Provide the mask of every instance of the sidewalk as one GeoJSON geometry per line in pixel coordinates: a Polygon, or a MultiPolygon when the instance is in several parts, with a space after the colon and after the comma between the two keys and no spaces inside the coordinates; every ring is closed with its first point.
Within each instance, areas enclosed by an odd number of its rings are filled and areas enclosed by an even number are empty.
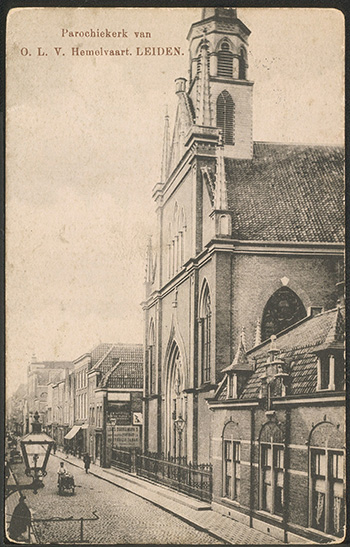
{"type": "MultiPolygon", "coordinates": [[[[133,493],[169,512],[186,522],[201,530],[209,533],[224,543],[235,544],[259,545],[264,544],[282,544],[282,542],[272,537],[216,512],[212,510],[210,504],[194,499],[165,487],[130,474],[119,471],[113,468],[107,470],[91,463],[90,470],[91,474],[117,486],[133,493]]],[[[64,453],[58,450],[55,456],[79,468],[84,469],[83,460],[69,454],[68,460],[64,453]]]]}

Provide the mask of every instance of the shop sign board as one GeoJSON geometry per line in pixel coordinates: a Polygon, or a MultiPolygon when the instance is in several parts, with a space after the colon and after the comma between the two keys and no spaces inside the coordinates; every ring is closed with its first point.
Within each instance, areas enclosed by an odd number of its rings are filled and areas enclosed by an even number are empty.
{"type": "Polygon", "coordinates": [[[140,428],[133,426],[116,426],[115,431],[114,441],[115,445],[119,448],[140,448],[140,428]]]}

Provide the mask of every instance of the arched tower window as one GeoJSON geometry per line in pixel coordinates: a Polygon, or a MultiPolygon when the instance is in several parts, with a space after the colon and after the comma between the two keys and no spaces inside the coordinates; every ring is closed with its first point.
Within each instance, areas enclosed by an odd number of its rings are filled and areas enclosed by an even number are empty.
{"type": "Polygon", "coordinates": [[[205,284],[202,293],[199,322],[200,328],[199,336],[200,338],[200,346],[199,344],[200,352],[201,374],[202,383],[210,381],[211,355],[211,302],[208,284],[205,284]]]}
{"type": "Polygon", "coordinates": [[[246,79],[246,52],[244,48],[241,48],[239,62],[239,79],[246,79]]]}
{"type": "Polygon", "coordinates": [[[301,300],[294,291],[284,286],[279,289],[271,296],[266,305],[263,314],[261,329],[263,341],[273,335],[278,333],[305,317],[306,317],[306,310],[301,300]]]}
{"type": "Polygon", "coordinates": [[[235,108],[234,103],[231,96],[226,89],[217,97],[217,127],[221,129],[223,133],[224,144],[234,144],[234,124],[235,108]]]}
{"type": "Polygon", "coordinates": [[[218,76],[228,77],[232,78],[233,74],[233,55],[231,51],[227,42],[223,42],[220,49],[218,53],[218,76]]]}

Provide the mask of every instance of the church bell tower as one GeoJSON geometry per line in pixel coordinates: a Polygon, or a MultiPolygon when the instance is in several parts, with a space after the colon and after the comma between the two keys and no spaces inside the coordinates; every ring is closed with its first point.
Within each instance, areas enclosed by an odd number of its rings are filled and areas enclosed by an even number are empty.
{"type": "Polygon", "coordinates": [[[195,124],[208,127],[217,127],[221,130],[224,147],[224,157],[251,159],[253,152],[252,121],[252,97],[253,83],[247,79],[248,64],[247,57],[248,38],[251,32],[237,16],[237,10],[233,8],[203,8],[202,13],[202,19],[192,25],[187,38],[190,44],[189,95],[194,106],[195,124]]]}

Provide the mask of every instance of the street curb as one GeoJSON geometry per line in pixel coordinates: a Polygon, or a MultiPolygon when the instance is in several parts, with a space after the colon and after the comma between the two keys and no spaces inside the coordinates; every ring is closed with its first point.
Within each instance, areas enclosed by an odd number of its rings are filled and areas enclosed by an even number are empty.
{"type": "MultiPolygon", "coordinates": [[[[229,545],[233,545],[232,541],[224,538],[204,527],[181,515],[180,515],[173,510],[169,509],[139,493],[134,492],[126,487],[115,483],[115,482],[110,479],[103,477],[92,471],[89,471],[89,475],[90,474],[126,491],[130,492],[139,497],[145,500],[170,514],[172,514],[184,522],[190,525],[198,530],[206,533],[224,544],[229,545]]],[[[63,456],[55,455],[57,457],[75,466],[75,467],[83,469],[79,464],[71,460],[67,459],[63,456]]]]}

